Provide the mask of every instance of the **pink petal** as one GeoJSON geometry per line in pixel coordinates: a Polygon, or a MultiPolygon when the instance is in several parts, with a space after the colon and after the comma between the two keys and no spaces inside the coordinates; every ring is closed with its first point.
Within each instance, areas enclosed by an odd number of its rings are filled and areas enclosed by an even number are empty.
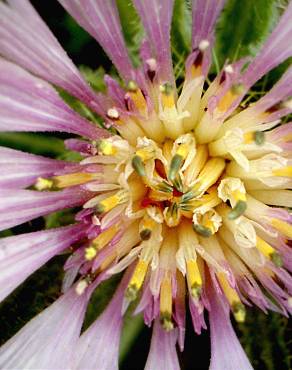
{"type": "Polygon", "coordinates": [[[224,5],[225,0],[193,0],[192,11],[193,22],[192,35],[192,45],[193,49],[198,47],[200,42],[203,40],[205,40],[212,44],[214,40],[215,23],[224,5]]]}
{"type": "Polygon", "coordinates": [[[79,188],[75,187],[61,191],[43,192],[29,190],[9,189],[0,189],[0,231],[20,224],[35,218],[60,210],[77,206],[82,204],[87,200],[90,195],[90,193],[84,191],[79,188]]]}
{"type": "Polygon", "coordinates": [[[0,54],[6,58],[18,64],[46,80],[63,88],[98,112],[102,111],[97,95],[93,92],[84,80],[77,69],[69,58],[56,39],[36,12],[28,0],[9,0],[6,5],[3,1],[0,4],[0,54]]]}
{"type": "Polygon", "coordinates": [[[0,180],[0,188],[17,188],[26,187],[34,184],[38,177],[44,177],[51,176],[60,171],[64,170],[65,167],[69,167],[74,164],[68,162],[51,159],[19,151],[4,147],[0,147],[0,171],[1,175],[0,180]]]}
{"type": "Polygon", "coordinates": [[[116,4],[114,0],[95,0],[91,1],[77,0],[58,0],[62,5],[76,20],[81,26],[97,40],[111,59],[123,77],[127,80],[133,79],[134,78],[132,65],[128,55],[121,29],[118,11],[116,4]]]}
{"type": "Polygon", "coordinates": [[[86,230],[82,224],[75,225],[61,228],[42,231],[3,238],[0,241],[0,302],[8,295],[30,275],[54,256],[85,236],[86,230]]]}
{"type": "Polygon", "coordinates": [[[170,31],[172,16],[174,0],[132,0],[141,18],[154,53],[154,57],[156,58],[159,65],[159,75],[161,82],[168,82],[174,83],[170,45],[170,31]]]}
{"type": "Polygon", "coordinates": [[[252,85],[258,80],[265,74],[288,58],[292,56],[292,45],[291,41],[292,35],[292,24],[291,20],[292,16],[292,3],[290,2],[285,12],[281,18],[278,24],[262,48],[262,49],[255,59],[252,61],[244,74],[243,78],[243,82],[248,88],[252,85]]]}
{"type": "Polygon", "coordinates": [[[229,315],[229,307],[225,299],[221,294],[221,296],[212,288],[209,295],[210,305],[209,319],[210,323],[211,339],[211,359],[210,370],[252,370],[252,367],[232,327],[229,315]]]}
{"type": "Polygon", "coordinates": [[[99,369],[106,370],[118,370],[118,366],[119,344],[122,325],[122,308],[125,290],[127,286],[130,276],[130,269],[127,270],[114,296],[106,309],[98,319],[83,333],[78,342],[74,362],[75,366],[74,369],[87,370],[95,370],[99,369]]]}
{"type": "MultiPolygon", "coordinates": [[[[104,130],[98,128],[85,119],[80,116],[64,103],[55,90],[46,82],[34,76],[17,66],[0,58],[0,131],[59,131],[73,133],[95,139],[99,136],[106,136],[109,134],[104,130]]],[[[0,3],[1,10],[2,3],[0,3]]]]}
{"type": "Polygon", "coordinates": [[[145,370],[156,370],[160,369],[175,370],[179,370],[180,368],[176,351],[177,331],[176,329],[171,330],[173,331],[168,332],[163,329],[160,324],[159,319],[156,319],[154,324],[151,343],[150,350],[147,360],[145,370]]]}
{"type": "Polygon", "coordinates": [[[79,296],[75,293],[75,288],[73,288],[60,298],[49,307],[33,319],[26,325],[0,349],[0,368],[5,369],[68,369],[72,368],[70,362],[72,354],[79,336],[88,300],[86,294],[79,296]]]}

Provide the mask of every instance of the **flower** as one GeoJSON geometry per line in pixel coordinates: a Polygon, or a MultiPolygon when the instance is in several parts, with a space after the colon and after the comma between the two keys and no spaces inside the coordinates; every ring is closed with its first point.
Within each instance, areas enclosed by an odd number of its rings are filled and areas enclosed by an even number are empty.
{"type": "Polygon", "coordinates": [[[107,75],[107,95],[97,94],[90,88],[27,0],[9,0],[0,3],[0,131],[58,131],[82,136],[66,140],[66,147],[83,155],[81,163],[54,160],[2,147],[0,162],[2,174],[0,181],[1,212],[0,225],[2,230],[61,209],[80,206],[75,225],[3,238],[0,242],[0,298],[4,299],[31,274],[55,255],[70,248],[71,253],[65,265],[64,295],[29,323],[0,349],[0,368],[83,369],[117,369],[119,340],[123,314],[132,300],[139,300],[136,313],[143,312],[145,323],[154,328],[146,369],[179,369],[175,343],[183,351],[184,344],[186,305],[187,301],[196,333],[206,328],[204,310],[208,310],[211,336],[211,370],[252,368],[234,333],[230,320],[230,310],[238,322],[243,322],[246,314],[245,306],[253,304],[265,311],[269,309],[286,314],[291,312],[291,254],[289,243],[292,237],[291,216],[286,208],[292,206],[291,185],[291,142],[292,122],[279,125],[281,118],[291,113],[292,69],[288,70],[267,94],[253,104],[241,106],[242,101],[257,80],[292,55],[292,3],[287,9],[259,54],[251,61],[242,60],[226,65],[210,84],[207,79],[211,63],[215,22],[224,4],[223,0],[193,0],[192,52],[186,60],[184,81],[181,91],[176,88],[170,52],[170,34],[173,0],[133,0],[145,28],[146,38],[141,47],[141,66],[133,69],[122,35],[115,0],[58,0],[65,8],[103,47],[115,65],[126,87],[107,75]],[[125,269],[125,274],[110,304],[89,329],[80,335],[82,323],[88,301],[98,283],[125,269]],[[104,120],[100,127],[80,116],[65,103],[52,85],[59,86],[84,103],[104,120]]]}

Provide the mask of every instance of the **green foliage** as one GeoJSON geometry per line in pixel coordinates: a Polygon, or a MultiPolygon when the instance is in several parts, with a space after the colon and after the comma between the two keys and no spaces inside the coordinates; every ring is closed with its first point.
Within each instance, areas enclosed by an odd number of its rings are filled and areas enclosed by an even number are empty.
{"type": "Polygon", "coordinates": [[[87,308],[87,310],[83,326],[83,330],[86,330],[102,312],[106,307],[109,302],[113,296],[122,275],[118,274],[102,282],[93,293],[87,308]]]}
{"type": "Polygon", "coordinates": [[[64,151],[64,145],[63,140],[57,138],[46,134],[36,133],[9,133],[0,132],[0,145],[5,146],[24,151],[36,154],[42,155],[46,155],[50,157],[55,157],[62,154],[64,151]]]}
{"type": "MultiPolygon", "coordinates": [[[[181,80],[183,78],[185,65],[185,60],[190,51],[191,43],[191,28],[192,22],[191,9],[191,5],[189,0],[175,0],[173,13],[171,33],[171,45],[172,49],[174,70],[175,76],[177,80],[181,80]]],[[[180,82],[178,81],[178,87],[180,82]]]]}
{"type": "Polygon", "coordinates": [[[122,28],[127,47],[128,47],[129,54],[131,58],[134,65],[137,66],[140,64],[139,55],[139,51],[141,42],[144,37],[144,30],[140,19],[133,5],[132,1],[126,0],[117,0],[117,4],[120,16],[122,28]]]}
{"type": "Polygon", "coordinates": [[[275,370],[279,369],[284,370],[292,369],[291,356],[289,352],[289,347],[291,340],[291,336],[289,337],[288,319],[276,313],[269,312],[267,315],[255,308],[249,310],[245,324],[239,324],[240,336],[240,340],[252,363],[255,369],[275,370]]]}
{"type": "Polygon", "coordinates": [[[248,55],[255,55],[258,51],[273,27],[279,15],[279,10],[277,6],[278,0],[229,0],[224,9],[217,25],[216,40],[216,54],[221,67],[226,59],[233,61],[248,55]]]}
{"type": "Polygon", "coordinates": [[[11,337],[19,330],[30,320],[52,303],[59,297],[63,274],[62,266],[63,266],[65,260],[65,256],[57,256],[32,275],[0,304],[0,316],[1,324],[0,345],[11,337]]]}

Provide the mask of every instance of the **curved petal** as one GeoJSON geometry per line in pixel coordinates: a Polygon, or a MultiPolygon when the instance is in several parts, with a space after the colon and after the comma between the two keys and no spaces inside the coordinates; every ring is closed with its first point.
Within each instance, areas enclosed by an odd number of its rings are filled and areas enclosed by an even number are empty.
{"type": "Polygon", "coordinates": [[[119,344],[122,325],[122,309],[124,294],[126,288],[130,277],[130,269],[127,270],[114,296],[104,312],[102,314],[82,335],[78,341],[74,359],[74,369],[84,370],[82,369],[93,370],[99,369],[106,370],[118,370],[118,366],[119,344]]]}
{"type": "Polygon", "coordinates": [[[6,4],[0,1],[0,54],[6,58],[18,64],[46,80],[63,88],[98,112],[102,111],[97,95],[93,92],[84,80],[77,69],[69,58],[56,39],[36,12],[28,0],[8,0],[6,4]]]}
{"type": "Polygon", "coordinates": [[[154,324],[151,343],[150,350],[146,363],[145,370],[155,370],[159,369],[176,370],[180,370],[176,349],[177,333],[176,329],[169,332],[165,331],[161,326],[159,319],[156,319],[154,324]]]}
{"type": "Polygon", "coordinates": [[[212,44],[213,44],[214,38],[215,24],[218,17],[224,5],[225,0],[193,0],[192,7],[192,16],[193,20],[192,33],[192,45],[193,49],[198,47],[201,41],[205,40],[212,44]]]}
{"type": "Polygon", "coordinates": [[[133,68],[130,60],[128,54],[123,37],[117,7],[114,0],[63,0],[58,0],[62,5],[76,20],[81,26],[97,40],[116,66],[121,75],[127,80],[133,79],[133,68]]]}
{"type": "Polygon", "coordinates": [[[211,357],[210,370],[251,370],[253,369],[235,333],[230,320],[229,313],[229,307],[223,296],[219,296],[213,288],[209,295],[210,307],[209,317],[211,336],[211,357]]]}
{"type": "Polygon", "coordinates": [[[21,68],[11,63],[0,58],[0,131],[59,131],[73,133],[95,139],[100,136],[108,136],[107,131],[98,128],[85,119],[80,116],[64,103],[55,90],[46,82],[32,75],[21,68]]]}
{"type": "Polygon", "coordinates": [[[174,1],[175,0],[132,0],[141,18],[147,34],[156,59],[159,65],[159,76],[162,83],[168,81],[174,84],[174,79],[172,67],[172,62],[170,46],[170,31],[174,1]]]}
{"type": "Polygon", "coordinates": [[[38,177],[44,177],[51,176],[68,167],[76,165],[77,164],[43,157],[4,147],[0,147],[0,171],[1,175],[0,180],[0,188],[23,188],[34,184],[38,177]]]}
{"type": "Polygon", "coordinates": [[[0,231],[23,223],[35,218],[63,209],[78,206],[84,203],[91,194],[78,188],[74,187],[62,191],[42,192],[29,190],[15,189],[0,189],[0,231]]]}
{"type": "Polygon", "coordinates": [[[88,299],[86,294],[79,296],[75,293],[75,288],[73,288],[60,298],[49,307],[33,319],[27,324],[13,337],[0,348],[0,368],[5,369],[70,369],[71,365],[70,360],[80,333],[88,299]]]}
{"type": "Polygon", "coordinates": [[[3,238],[0,241],[0,302],[8,295],[30,275],[44,264],[51,258],[85,236],[86,228],[81,224],[77,224],[71,226],[14,236],[3,238]]]}
{"type": "Polygon", "coordinates": [[[266,42],[263,46],[261,51],[251,63],[244,74],[243,78],[243,82],[248,88],[252,85],[258,80],[265,74],[288,58],[292,56],[292,45],[291,41],[292,35],[292,24],[291,20],[292,16],[292,4],[291,1],[281,19],[266,42]]]}

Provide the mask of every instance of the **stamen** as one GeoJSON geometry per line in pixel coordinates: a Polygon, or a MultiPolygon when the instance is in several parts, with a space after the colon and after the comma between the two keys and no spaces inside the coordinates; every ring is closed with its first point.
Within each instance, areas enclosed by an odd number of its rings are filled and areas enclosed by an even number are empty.
{"type": "Polygon", "coordinates": [[[58,176],[53,177],[52,179],[54,187],[59,188],[59,189],[83,184],[97,179],[101,177],[99,173],[71,173],[73,174],[69,174],[58,176]]]}
{"type": "Polygon", "coordinates": [[[149,240],[151,236],[153,230],[156,224],[156,223],[147,213],[143,218],[139,226],[140,232],[140,236],[142,240],[149,240]]]}
{"type": "Polygon", "coordinates": [[[147,69],[147,74],[150,81],[153,82],[154,79],[156,74],[157,68],[157,63],[156,59],[152,58],[150,58],[146,60],[146,64],[148,68],[147,69]]]}
{"type": "Polygon", "coordinates": [[[77,295],[82,295],[85,291],[88,286],[89,285],[87,280],[85,279],[81,280],[80,280],[77,285],[75,289],[77,295]]]}
{"type": "Polygon", "coordinates": [[[177,173],[182,165],[184,161],[187,157],[190,150],[190,143],[186,142],[188,143],[181,143],[178,147],[175,154],[172,158],[168,175],[169,180],[172,181],[175,179],[177,173]]]}
{"type": "Polygon", "coordinates": [[[210,42],[207,40],[201,40],[198,47],[199,47],[199,50],[203,52],[203,51],[207,50],[210,45],[210,42]]]}
{"type": "Polygon", "coordinates": [[[121,190],[114,195],[107,198],[99,202],[96,206],[96,212],[99,214],[104,213],[109,211],[118,205],[123,203],[127,201],[128,197],[128,192],[124,190],[121,190]]]}
{"type": "Polygon", "coordinates": [[[292,166],[287,166],[283,168],[276,169],[272,171],[274,176],[285,177],[292,177],[292,166]]]}
{"type": "Polygon", "coordinates": [[[162,282],[160,292],[160,321],[163,328],[167,331],[169,331],[173,329],[172,315],[172,292],[171,279],[170,277],[167,273],[162,282]]]}
{"type": "Polygon", "coordinates": [[[283,264],[282,258],[281,257],[277,251],[269,244],[264,240],[257,236],[257,241],[256,246],[265,257],[272,260],[274,264],[278,267],[281,267],[283,264]]]}
{"type": "Polygon", "coordinates": [[[217,181],[221,175],[225,167],[225,163],[224,159],[220,158],[212,158],[206,163],[198,177],[197,182],[193,187],[191,190],[196,194],[200,194],[203,193],[217,181]]]}
{"type": "Polygon", "coordinates": [[[113,107],[114,108],[109,108],[107,112],[107,117],[113,120],[118,120],[120,117],[120,115],[117,109],[113,107]]]}
{"type": "Polygon", "coordinates": [[[147,272],[148,266],[148,262],[145,261],[140,259],[138,263],[135,268],[134,272],[132,276],[126,291],[125,295],[128,301],[134,301],[137,297],[137,295],[142,286],[147,272]]]}
{"type": "Polygon", "coordinates": [[[284,221],[274,218],[272,218],[271,221],[272,226],[282,233],[283,234],[288,238],[292,239],[292,226],[288,223],[284,221]]]}
{"type": "Polygon", "coordinates": [[[34,186],[36,190],[40,191],[52,189],[54,184],[52,180],[50,179],[43,178],[39,177],[36,182],[34,186]]]}
{"type": "Polygon", "coordinates": [[[139,176],[144,177],[146,177],[145,167],[141,157],[137,155],[135,155],[132,159],[132,166],[139,176]]]}
{"type": "Polygon", "coordinates": [[[137,108],[140,113],[145,114],[147,110],[147,106],[145,98],[141,90],[142,89],[139,89],[136,83],[137,82],[131,81],[128,84],[128,93],[125,95],[129,95],[131,99],[134,103],[136,108],[137,108]]]}
{"type": "Polygon", "coordinates": [[[190,290],[192,297],[198,300],[201,294],[202,290],[202,280],[199,268],[197,262],[194,260],[189,260],[186,262],[187,270],[187,279],[190,290]]]}
{"type": "Polygon", "coordinates": [[[228,217],[230,220],[234,220],[243,215],[247,208],[247,202],[245,201],[239,200],[236,204],[234,208],[229,212],[228,217]]]}
{"type": "Polygon", "coordinates": [[[238,294],[235,289],[231,287],[228,281],[227,281],[225,273],[222,272],[216,273],[221,287],[231,307],[236,321],[241,323],[245,321],[246,311],[244,306],[241,302],[239,297],[238,294]]]}
{"type": "Polygon", "coordinates": [[[100,153],[104,155],[115,155],[117,151],[117,150],[111,142],[107,140],[99,140],[97,144],[97,148],[100,153]]]}
{"type": "Polygon", "coordinates": [[[178,225],[180,223],[181,217],[181,212],[179,208],[177,203],[173,202],[170,206],[165,208],[163,213],[166,224],[170,227],[174,227],[178,225]]]}
{"type": "Polygon", "coordinates": [[[173,86],[169,83],[165,83],[164,85],[160,85],[160,90],[162,99],[162,103],[165,108],[172,108],[175,106],[174,91],[173,86]]]}

